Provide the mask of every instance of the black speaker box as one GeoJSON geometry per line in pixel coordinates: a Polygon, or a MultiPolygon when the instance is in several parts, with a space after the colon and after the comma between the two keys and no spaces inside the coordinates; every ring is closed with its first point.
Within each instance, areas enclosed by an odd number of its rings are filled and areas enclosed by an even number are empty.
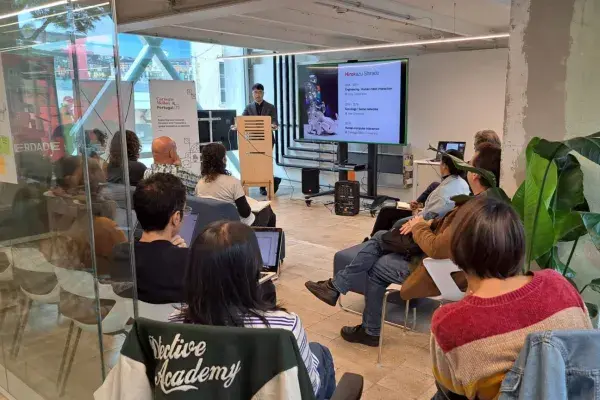
{"type": "Polygon", "coordinates": [[[320,180],[320,170],[313,168],[302,168],[302,193],[307,195],[319,193],[320,189],[319,178],[320,180]]]}
{"type": "Polygon", "coordinates": [[[336,215],[349,216],[353,216],[358,214],[360,210],[360,185],[358,181],[338,181],[335,185],[334,202],[335,200],[335,211],[336,215]]]}

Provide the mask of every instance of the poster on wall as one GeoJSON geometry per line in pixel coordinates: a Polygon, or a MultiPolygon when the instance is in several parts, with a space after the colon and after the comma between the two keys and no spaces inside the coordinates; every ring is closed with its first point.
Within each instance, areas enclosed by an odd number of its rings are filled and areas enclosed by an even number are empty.
{"type": "Polygon", "coordinates": [[[200,151],[195,83],[192,81],[150,80],[151,115],[154,138],[168,136],[176,142],[178,154],[181,159],[181,165],[195,173],[200,174],[200,151]]]}
{"type": "Polygon", "coordinates": [[[18,184],[15,157],[13,147],[13,143],[10,125],[4,81],[4,72],[0,61],[0,182],[18,184]]]}
{"type": "Polygon", "coordinates": [[[3,134],[10,132],[12,139],[12,149],[15,154],[18,170],[20,154],[26,152],[29,162],[41,161],[50,157],[56,152],[60,151],[63,145],[54,134],[55,130],[59,125],[60,115],[56,91],[56,84],[54,72],[54,58],[49,56],[12,54],[2,54],[1,62],[3,73],[2,82],[3,86],[2,90],[7,109],[6,118],[10,126],[10,130],[4,130],[3,134]]]}

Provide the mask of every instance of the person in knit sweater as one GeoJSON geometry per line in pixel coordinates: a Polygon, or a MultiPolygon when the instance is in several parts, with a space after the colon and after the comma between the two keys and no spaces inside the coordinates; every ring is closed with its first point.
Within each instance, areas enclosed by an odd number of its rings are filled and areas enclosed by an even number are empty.
{"type": "Polygon", "coordinates": [[[498,398],[502,380],[515,361],[529,333],[548,330],[591,329],[592,325],[583,301],[575,287],[554,270],[544,270],[526,274],[521,274],[525,249],[525,236],[523,226],[517,214],[510,204],[483,195],[468,202],[457,211],[450,246],[451,258],[467,275],[468,287],[467,296],[458,302],[441,307],[434,314],[432,321],[431,352],[433,363],[433,371],[439,390],[434,399],[448,399],[457,395],[472,399],[488,400],[498,398]]]}
{"type": "MultiPolygon", "coordinates": [[[[388,231],[380,231],[370,239],[349,265],[332,279],[316,282],[308,281],[305,285],[312,294],[329,305],[335,306],[341,293],[345,294],[350,289],[353,279],[366,273],[367,279],[362,325],[342,327],[341,337],[347,341],[375,347],[379,345],[379,338],[381,327],[381,315],[383,299],[387,288],[391,283],[403,283],[410,274],[409,261],[401,254],[385,252],[382,242],[382,236],[388,231]]],[[[450,258],[451,225],[460,207],[456,207],[444,217],[427,221],[421,216],[416,216],[401,226],[400,232],[405,235],[411,234],[414,241],[428,258],[445,259],[450,258]]],[[[493,144],[482,145],[471,160],[473,166],[485,169],[493,173],[498,181],[500,172],[501,149],[493,144]]],[[[409,293],[411,299],[433,295],[429,292],[438,290],[429,276],[427,281],[423,280],[414,285],[415,290],[409,293]]],[[[467,179],[472,192],[477,196],[485,192],[491,186],[481,176],[469,172],[467,179]]]]}

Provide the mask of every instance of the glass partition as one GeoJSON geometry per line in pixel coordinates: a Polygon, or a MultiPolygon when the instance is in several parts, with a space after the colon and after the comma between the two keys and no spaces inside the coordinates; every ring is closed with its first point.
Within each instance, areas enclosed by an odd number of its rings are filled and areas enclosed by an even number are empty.
{"type": "Polygon", "coordinates": [[[115,134],[124,126],[123,105],[117,100],[133,90],[133,85],[119,82],[115,60],[115,27],[110,3],[99,0],[61,1],[13,0],[0,2],[0,346],[0,391],[17,399],[89,399],[115,361],[134,312],[134,295],[130,251],[133,221],[127,171],[128,159],[124,137],[115,134]]]}

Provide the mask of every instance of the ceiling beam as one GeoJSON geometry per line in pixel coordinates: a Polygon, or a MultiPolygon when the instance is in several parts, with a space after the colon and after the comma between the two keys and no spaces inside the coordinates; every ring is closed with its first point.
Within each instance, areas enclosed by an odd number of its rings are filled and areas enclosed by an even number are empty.
{"type": "Polygon", "coordinates": [[[372,1],[367,5],[363,2],[352,0],[315,0],[316,4],[328,5],[349,12],[353,12],[372,16],[377,18],[386,19],[433,30],[446,33],[463,36],[475,36],[488,34],[491,32],[483,26],[460,20],[453,17],[436,13],[432,11],[397,3],[398,2],[391,3],[387,0],[376,0],[372,1]]]}
{"type": "Polygon", "coordinates": [[[175,26],[197,30],[221,33],[228,33],[234,35],[240,35],[254,38],[260,41],[264,40],[297,44],[313,47],[325,48],[338,47],[350,47],[368,44],[378,44],[382,42],[378,41],[364,41],[343,37],[329,36],[313,32],[309,29],[299,29],[292,27],[285,27],[280,25],[274,26],[265,22],[256,20],[248,20],[237,17],[208,21],[204,21],[187,24],[176,24],[175,26]]]}
{"type": "Polygon", "coordinates": [[[142,0],[138,1],[117,1],[118,32],[132,32],[178,24],[184,24],[196,21],[211,20],[238,14],[243,14],[265,10],[270,10],[290,5],[292,0],[186,0],[184,5],[179,7],[165,8],[166,0],[158,7],[155,1],[142,0]]]}
{"type": "Polygon", "coordinates": [[[217,32],[205,30],[194,29],[187,27],[170,26],[154,28],[137,32],[138,34],[152,36],[185,40],[246,48],[286,52],[307,50],[307,45],[287,42],[279,42],[276,40],[264,40],[258,41],[253,37],[226,32],[217,32]]]}
{"type": "Polygon", "coordinates": [[[413,40],[417,39],[417,36],[388,29],[384,29],[371,24],[352,24],[342,19],[328,16],[304,10],[293,8],[286,8],[285,10],[267,11],[256,14],[237,15],[243,19],[252,20],[276,26],[283,26],[308,30],[315,33],[319,33],[328,35],[345,36],[368,40],[384,42],[395,42],[413,40]]]}

